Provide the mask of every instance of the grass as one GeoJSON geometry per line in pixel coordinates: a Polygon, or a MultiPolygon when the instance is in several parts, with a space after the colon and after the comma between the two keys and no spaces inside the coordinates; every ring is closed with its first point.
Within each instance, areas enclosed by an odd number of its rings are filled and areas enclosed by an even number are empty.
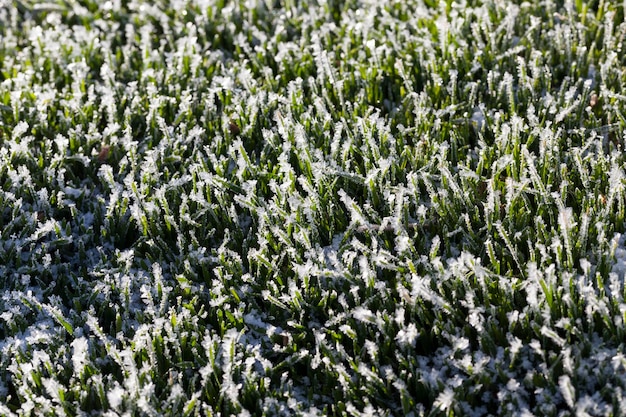
{"type": "Polygon", "coordinates": [[[625,297],[625,184],[624,7],[607,1],[336,1],[114,0],[0,1],[0,403],[0,416],[280,415],[543,415],[626,415],[625,297]]]}

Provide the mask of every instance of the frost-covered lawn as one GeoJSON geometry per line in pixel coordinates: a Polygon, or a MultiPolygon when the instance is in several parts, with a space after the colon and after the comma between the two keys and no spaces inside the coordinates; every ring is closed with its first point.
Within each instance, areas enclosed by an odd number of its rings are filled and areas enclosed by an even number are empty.
{"type": "Polygon", "coordinates": [[[626,415],[626,287],[626,223],[626,64],[624,6],[611,1],[263,0],[55,0],[0,0],[0,416],[402,415],[482,416],[626,415]]]}

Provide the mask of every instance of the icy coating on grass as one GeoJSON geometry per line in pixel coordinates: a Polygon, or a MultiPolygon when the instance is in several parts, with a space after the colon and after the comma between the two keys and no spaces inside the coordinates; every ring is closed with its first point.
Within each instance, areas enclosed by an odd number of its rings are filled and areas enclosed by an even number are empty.
{"type": "Polygon", "coordinates": [[[626,415],[625,292],[626,263],[624,145],[624,6],[606,2],[425,1],[254,1],[70,1],[0,0],[0,415],[338,416],[503,415],[626,415]]]}

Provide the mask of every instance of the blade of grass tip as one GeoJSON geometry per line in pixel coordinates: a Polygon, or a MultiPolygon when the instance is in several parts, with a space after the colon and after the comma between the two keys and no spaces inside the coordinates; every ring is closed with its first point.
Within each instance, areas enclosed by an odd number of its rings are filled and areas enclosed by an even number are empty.
{"type": "Polygon", "coordinates": [[[69,9],[65,6],[57,3],[39,3],[32,6],[32,11],[35,12],[61,12],[66,11],[69,9]]]}

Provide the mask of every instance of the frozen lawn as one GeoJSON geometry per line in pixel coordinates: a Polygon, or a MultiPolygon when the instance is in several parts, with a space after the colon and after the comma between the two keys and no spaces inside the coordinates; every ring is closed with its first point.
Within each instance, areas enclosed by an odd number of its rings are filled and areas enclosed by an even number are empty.
{"type": "Polygon", "coordinates": [[[245,415],[506,416],[626,415],[626,305],[625,179],[626,69],[624,6],[611,1],[263,0],[110,0],[0,0],[0,416],[166,416],[245,415]]]}

